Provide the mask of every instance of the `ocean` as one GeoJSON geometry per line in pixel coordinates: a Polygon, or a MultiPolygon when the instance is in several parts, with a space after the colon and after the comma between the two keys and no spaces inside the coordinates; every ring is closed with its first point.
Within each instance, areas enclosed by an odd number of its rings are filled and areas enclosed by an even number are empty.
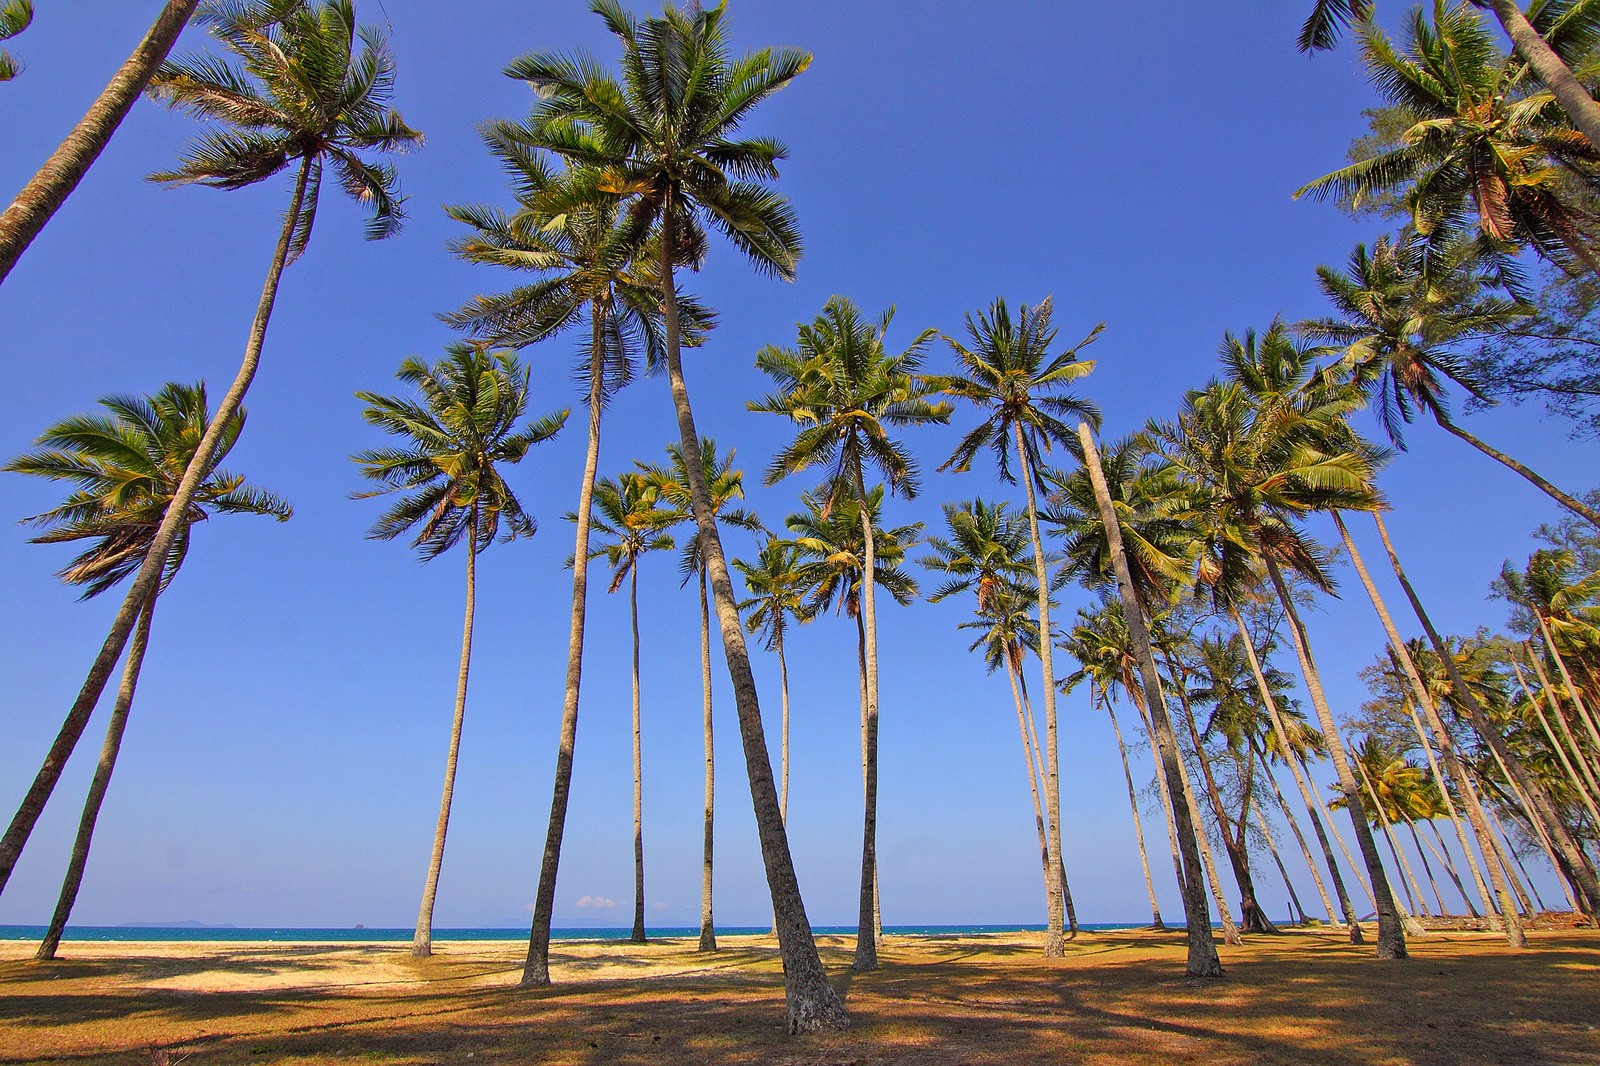
{"type": "MultiPolygon", "coordinates": [[[[309,942],[326,943],[409,942],[415,930],[408,928],[324,928],[204,926],[190,925],[168,926],[167,925],[67,926],[64,940],[122,942],[145,941],[170,942],[211,941],[309,942]]],[[[1044,925],[931,925],[923,926],[885,926],[886,935],[966,935],[986,933],[1044,932],[1044,925]]],[[[434,929],[434,941],[466,941],[527,940],[529,928],[495,928],[434,929]]],[[[552,929],[552,940],[627,940],[631,931],[629,927],[576,927],[552,929]]],[[[47,928],[42,925],[0,925],[0,940],[41,940],[47,928]]],[[[665,927],[646,930],[652,938],[698,937],[699,927],[665,927]]],[[[720,935],[769,934],[770,926],[752,927],[718,927],[720,935]]],[[[817,926],[812,931],[818,935],[854,935],[856,926],[817,926]]],[[[1082,924],[1081,929],[1095,931],[1135,928],[1127,924],[1082,924]]]]}

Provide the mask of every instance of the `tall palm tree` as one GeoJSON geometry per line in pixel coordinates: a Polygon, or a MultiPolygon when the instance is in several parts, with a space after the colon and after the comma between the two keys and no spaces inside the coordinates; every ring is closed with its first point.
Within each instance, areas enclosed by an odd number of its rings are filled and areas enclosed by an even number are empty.
{"type": "MultiPolygon", "coordinates": [[[[699,549],[699,537],[688,537],[682,553],[680,570],[684,583],[697,576],[699,584],[704,761],[703,844],[701,922],[698,951],[713,951],[717,949],[713,916],[714,785],[715,781],[709,598],[704,554],[699,549]]],[[[742,472],[733,468],[734,451],[718,457],[714,439],[706,437],[700,440],[702,472],[717,523],[755,532],[763,528],[754,514],[732,504],[743,497],[742,472]]],[[[690,521],[691,497],[684,454],[678,445],[668,445],[670,468],[636,463],[644,474],[656,483],[662,500],[681,510],[681,521],[690,521]]]]}
{"type": "MultiPolygon", "coordinates": [[[[660,484],[641,472],[624,472],[616,480],[602,479],[594,487],[593,506],[598,512],[589,521],[608,541],[591,551],[593,557],[605,557],[614,572],[607,592],[615,593],[626,579],[629,585],[632,650],[633,845],[635,868],[635,903],[631,940],[636,943],[646,942],[644,915],[644,858],[642,834],[642,756],[640,702],[640,634],[638,620],[638,573],[640,557],[649,552],[671,550],[675,543],[668,529],[682,520],[681,512],[663,501],[660,484]]],[[[578,515],[568,515],[576,522],[578,515]]]]}
{"type": "MultiPolygon", "coordinates": [[[[1594,0],[1551,0],[1535,5],[1526,15],[1516,0],[1472,0],[1474,6],[1491,10],[1516,49],[1542,83],[1548,87],[1574,127],[1595,147],[1600,149],[1600,106],[1572,70],[1571,63],[1583,60],[1586,43],[1592,43],[1594,0]]],[[[1373,0],[1315,0],[1311,13],[1303,25],[1297,44],[1301,53],[1331,49],[1348,26],[1370,20],[1374,6],[1373,0]]]]}
{"type": "Polygon", "coordinates": [[[1391,441],[1404,448],[1403,427],[1419,410],[1428,414],[1440,427],[1521,476],[1569,510],[1600,527],[1600,512],[1555,486],[1536,472],[1456,424],[1450,413],[1445,383],[1449,380],[1476,397],[1483,393],[1452,346],[1499,331],[1522,314],[1517,305],[1500,298],[1483,296],[1472,266],[1449,254],[1429,256],[1420,241],[1379,239],[1370,251],[1358,244],[1344,273],[1325,266],[1318,267],[1319,285],[1335,308],[1337,316],[1306,321],[1295,327],[1302,335],[1338,344],[1345,348],[1344,367],[1358,383],[1374,393],[1379,417],[1391,441]]]}
{"type": "Polygon", "coordinates": [[[804,598],[804,574],[800,562],[799,547],[795,542],[770,536],[762,545],[755,563],[733,560],[751,597],[738,603],[748,633],[761,635],[766,647],[777,654],[780,673],[782,715],[781,744],[780,810],[786,821],[789,778],[789,686],[784,644],[790,617],[801,623],[809,621],[804,598]]]}
{"type": "MultiPolygon", "coordinates": [[[[178,170],[151,176],[167,184],[201,183],[232,190],[262,181],[297,163],[294,189],[256,310],[240,369],[221,401],[149,549],[151,558],[164,558],[177,536],[178,526],[256,372],[282,271],[306,246],[310,236],[324,161],[330,161],[344,189],[372,213],[366,236],[376,239],[393,235],[402,219],[393,167],[366,162],[364,151],[404,151],[422,139],[385,105],[393,84],[394,64],[379,31],[356,28],[349,0],[327,0],[314,6],[300,2],[286,7],[275,21],[264,24],[256,7],[221,8],[211,30],[240,61],[239,67],[208,58],[164,63],[151,82],[151,92],[161,101],[223,125],[192,146],[178,170]]],[[[0,842],[0,890],[4,886],[131,633],[137,613],[159,579],[158,567],[141,569],[126,594],[108,634],[42,766],[0,842]]]]}
{"type": "MultiPolygon", "coordinates": [[[[967,343],[947,338],[958,359],[958,374],[939,379],[945,391],[974,405],[985,414],[984,422],[966,434],[941,469],[968,470],[979,450],[992,450],[1002,482],[1016,483],[1009,465],[1013,447],[1022,472],[1033,552],[1041,647],[1045,720],[1045,789],[1051,869],[1061,868],[1058,733],[1049,586],[1036,497],[1043,466],[1043,454],[1058,445],[1073,450],[1073,430],[1062,419],[1088,420],[1098,427],[1100,414],[1093,404],[1067,389],[1094,370],[1095,362],[1079,358],[1080,351],[1097,337],[1104,324],[1096,326],[1080,343],[1052,356],[1057,331],[1052,324],[1053,302],[1048,296],[1033,308],[1023,305],[1014,321],[1004,299],[997,299],[988,311],[966,315],[967,343]]],[[[1045,955],[1057,958],[1064,951],[1059,932],[1064,899],[1062,885],[1051,884],[1045,955]]]]}
{"type": "MultiPolygon", "coordinates": [[[[75,487],[64,503],[26,521],[45,530],[33,543],[92,543],[57,574],[67,584],[82,587],[85,600],[114,588],[143,565],[152,538],[210,418],[203,383],[191,386],[169,383],[151,397],[113,396],[98,402],[110,415],[80,415],[50,426],[36,441],[45,448],[16,457],[0,469],[69,483],[75,487]]],[[[162,561],[165,576],[142,606],[55,910],[35,958],[53,960],[81,884],[96,822],[117,760],[149,638],[156,598],[171,582],[188,551],[192,526],[216,514],[259,514],[287,520],[292,512],[287,502],[246,484],[243,478],[213,465],[192,499],[180,533],[162,561]]],[[[245,412],[237,411],[219,448],[218,461],[225,457],[243,428],[245,412]]]]}
{"type": "Polygon", "coordinates": [[[399,498],[378,518],[368,536],[387,541],[406,535],[425,563],[466,542],[465,617],[442,799],[412,947],[414,957],[431,955],[432,919],[449,818],[466,701],[474,621],[477,556],[498,538],[503,542],[533,535],[536,524],[503,478],[502,468],[520,462],[532,446],[550,439],[564,426],[568,410],[522,425],[529,401],[528,371],[509,353],[492,353],[472,344],[452,344],[447,357],[430,366],[414,358],[405,359],[395,377],[416,392],[416,398],[360,392],[366,422],[402,439],[400,446],[366,450],[353,457],[364,475],[382,487],[353,495],[359,499],[399,493],[399,498]]]}
{"type": "MultiPolygon", "coordinates": [[[[867,499],[865,467],[876,467],[890,493],[913,499],[918,489],[917,465],[887,430],[947,422],[951,405],[926,399],[936,389],[919,373],[926,346],[937,331],[925,330],[899,355],[890,355],[883,341],[893,317],[892,307],[875,322],[866,321],[851,300],[835,295],[811,324],[800,324],[795,348],[769,346],[757,354],[756,366],[775,381],[779,390],[747,405],[750,410],[787,416],[799,428],[795,440],[775,457],[764,479],[769,485],[815,466],[827,468],[825,488],[831,507],[852,494],[858,501],[867,499]]],[[[873,903],[876,872],[878,689],[878,657],[874,583],[866,582],[862,593],[862,617],[866,635],[866,701],[864,731],[866,773],[860,926],[853,968],[859,971],[877,969],[873,903]]],[[[863,572],[873,572],[875,545],[867,508],[859,508],[864,546],[863,572]]]]}
{"type": "MultiPolygon", "coordinates": [[[[93,164],[169,52],[196,9],[199,0],[168,0],[153,25],[67,137],[0,216],[0,283],[93,164]]],[[[32,21],[32,0],[7,0],[0,8],[0,41],[15,35],[32,21]]],[[[0,50],[0,82],[14,77],[18,69],[9,56],[0,50]]],[[[277,0],[259,9],[267,16],[289,0],[277,0]]],[[[216,15],[225,16],[235,5],[217,6],[216,15]]]]}
{"type": "Polygon", "coordinates": [[[682,446],[689,459],[692,498],[734,692],[752,797],[783,959],[788,1027],[791,1032],[830,1030],[847,1025],[847,1014],[826,979],[801,899],[768,757],[756,690],[729,573],[699,470],[698,439],[680,356],[680,313],[674,269],[682,256],[697,264],[708,251],[707,226],[724,234],[761,271],[792,279],[801,244],[796,220],[786,201],[768,186],[787,150],[773,138],[739,138],[738,126],[760,103],[804,72],[812,56],[800,50],[768,48],[729,60],[722,7],[665,8],[657,18],[637,19],[614,0],[592,0],[591,6],[623,47],[620,80],[592,57],[546,53],[523,56],[507,67],[508,76],[529,82],[540,94],[530,123],[541,146],[592,174],[586,189],[565,197],[574,206],[603,195],[621,195],[638,233],[658,227],[668,377],[682,446]]]}

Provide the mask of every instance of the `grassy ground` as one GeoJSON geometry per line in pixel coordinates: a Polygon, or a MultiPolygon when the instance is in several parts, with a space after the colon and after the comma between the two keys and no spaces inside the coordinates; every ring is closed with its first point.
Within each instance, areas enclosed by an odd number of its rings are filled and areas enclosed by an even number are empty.
{"type": "Polygon", "coordinates": [[[693,942],[557,944],[554,988],[531,993],[518,990],[521,944],[447,943],[432,960],[411,960],[407,945],[72,944],[50,965],[27,961],[33,945],[0,943],[0,1063],[157,1064],[361,1063],[416,1066],[427,1063],[692,1064],[719,1062],[836,1066],[894,1063],[963,1064],[1194,1062],[1219,1063],[1600,1063],[1600,932],[1536,932],[1533,950],[1514,954],[1486,933],[1443,933],[1413,940],[1409,961],[1382,963],[1329,933],[1295,932],[1224,950],[1227,978],[1203,984],[1184,979],[1182,934],[1137,932],[1086,934],[1071,944],[1067,959],[1046,963],[1029,935],[891,938],[879,973],[851,975],[847,938],[822,938],[825,959],[854,1019],[850,1031],[821,1037],[786,1037],[779,970],[772,942],[764,937],[727,938],[715,957],[696,955],[693,942]]]}

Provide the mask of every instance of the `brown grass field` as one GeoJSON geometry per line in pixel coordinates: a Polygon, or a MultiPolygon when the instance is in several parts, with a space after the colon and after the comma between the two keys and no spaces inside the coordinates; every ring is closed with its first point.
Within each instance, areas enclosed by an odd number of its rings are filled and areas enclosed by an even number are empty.
{"type": "Polygon", "coordinates": [[[432,960],[412,960],[406,944],[66,943],[58,963],[32,963],[32,943],[0,943],[0,1063],[149,1064],[501,1064],[765,1063],[813,1066],[1164,1062],[1370,1064],[1453,1063],[1600,1063],[1600,931],[1538,931],[1533,950],[1514,954],[1488,933],[1438,933],[1412,941],[1409,961],[1382,963],[1326,931],[1252,937],[1243,948],[1222,948],[1227,978],[1203,984],[1184,978],[1182,933],[1089,933],[1071,943],[1066,959],[1047,963],[1031,935],[893,937],[875,974],[851,975],[848,938],[822,937],[825,959],[854,1020],[848,1032],[818,1037],[786,1037],[779,970],[773,943],[767,937],[729,937],[713,958],[695,954],[693,940],[664,940],[641,947],[609,942],[556,942],[553,988],[529,993],[516,988],[523,945],[504,942],[445,942],[432,960]]]}

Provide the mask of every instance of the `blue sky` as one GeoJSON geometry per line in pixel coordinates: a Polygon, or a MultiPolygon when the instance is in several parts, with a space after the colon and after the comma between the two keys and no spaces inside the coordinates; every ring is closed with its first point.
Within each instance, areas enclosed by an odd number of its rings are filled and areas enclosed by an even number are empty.
{"type": "MultiPolygon", "coordinates": [[[[781,181],[807,240],[795,283],[759,278],[724,244],[686,286],[721,311],[721,327],[688,365],[698,420],[748,471],[749,505],[777,527],[806,483],[761,488],[759,474],[789,431],[743,404],[768,390],[752,359],[842,293],[871,313],[897,305],[891,344],[930,326],[959,335],[963,315],[1003,295],[1014,304],[1054,295],[1063,343],[1106,323],[1084,391],[1102,406],[1111,435],[1164,415],[1213,372],[1221,334],[1322,312],[1313,272],[1381,231],[1289,193],[1337,164],[1372,100],[1351,47],[1310,60],[1292,47],[1304,4],[1078,5],[734,0],[729,17],[736,48],[785,43],[814,51],[813,66],[746,127],[789,143],[781,181]]],[[[158,610],[152,648],[75,917],[84,924],[185,919],[246,925],[404,925],[413,921],[437,806],[462,622],[462,561],[453,555],[420,567],[402,545],[363,539],[380,505],[346,498],[361,482],[348,456],[379,441],[361,421],[357,390],[388,391],[402,357],[436,357],[453,335],[434,316],[508,279],[450,258],[444,203],[509,201],[476,125],[525,113],[532,94],[499,72],[518,53],[550,49],[616,53],[583,3],[363,1],[361,17],[388,25],[399,68],[396,104],[429,143],[399,163],[411,221],[394,241],[363,243],[357,210],[328,187],[310,252],[286,274],[233,467],[293,501],[293,522],[229,519],[199,530],[187,565],[158,610]]],[[[235,194],[146,184],[196,131],[192,122],[141,101],[86,180],[0,289],[7,388],[0,391],[0,455],[17,455],[47,423],[91,407],[96,397],[204,376],[218,393],[235,369],[290,184],[284,176],[235,194]]],[[[883,609],[880,852],[885,923],[1042,921],[1032,815],[1008,693],[955,633],[964,604],[883,609]]],[[[569,607],[570,511],[582,463],[582,419],[511,474],[541,533],[482,557],[476,649],[455,805],[435,921],[437,926],[518,926],[527,920],[549,803],[569,607]]],[[[1485,587],[1502,560],[1532,550],[1527,531],[1556,512],[1535,490],[1424,425],[1386,478],[1397,541],[1439,623],[1456,632],[1503,622],[1485,587]]],[[[31,545],[17,520],[54,504],[55,487],[0,477],[0,806],[13,809],[103,637],[114,602],[80,603],[51,576],[68,551],[31,545]]],[[[698,920],[700,757],[697,608],[668,557],[646,558],[642,584],[648,888],[653,924],[698,920]]],[[[853,627],[828,617],[793,634],[792,844],[813,922],[853,922],[861,836],[853,627]]],[[[627,608],[622,595],[592,598],[576,774],[557,904],[558,924],[626,924],[631,898],[627,608]]],[[[50,2],[10,48],[28,69],[0,92],[0,190],[18,190],[130,49],[159,5],[101,5],[91,20],[50,2]]],[[[1067,868],[1084,921],[1140,920],[1147,909],[1110,727],[1077,694],[1063,700],[1062,780],[1067,868]]],[[[718,656],[718,915],[725,924],[760,924],[768,912],[736,729],[718,656]]],[[[50,911],[104,719],[96,717],[0,903],[0,922],[44,922],[50,911]]],[[[1308,619],[1336,714],[1365,697],[1355,674],[1380,648],[1381,633],[1352,573],[1343,598],[1308,619]]],[[[1593,458],[1533,410],[1504,409],[1468,418],[1469,427],[1571,489],[1589,488],[1593,458]]],[[[601,473],[660,458],[675,434],[664,379],[643,379],[608,412],[601,473]]],[[[889,517],[936,524],[944,500],[1008,497],[988,472],[936,474],[971,414],[907,440],[926,472],[922,496],[889,517]]],[[[539,412],[580,404],[569,372],[578,341],[563,337],[530,350],[539,412]]],[[[770,729],[777,724],[776,662],[756,657],[770,729]]],[[[1169,918],[1182,912],[1159,849],[1151,861],[1169,918]]],[[[1265,862],[1257,881],[1274,914],[1283,891],[1265,862]]],[[[1153,801],[1144,812],[1152,849],[1164,838],[1153,801]]],[[[755,547],[735,530],[725,540],[735,556],[755,547]]]]}

